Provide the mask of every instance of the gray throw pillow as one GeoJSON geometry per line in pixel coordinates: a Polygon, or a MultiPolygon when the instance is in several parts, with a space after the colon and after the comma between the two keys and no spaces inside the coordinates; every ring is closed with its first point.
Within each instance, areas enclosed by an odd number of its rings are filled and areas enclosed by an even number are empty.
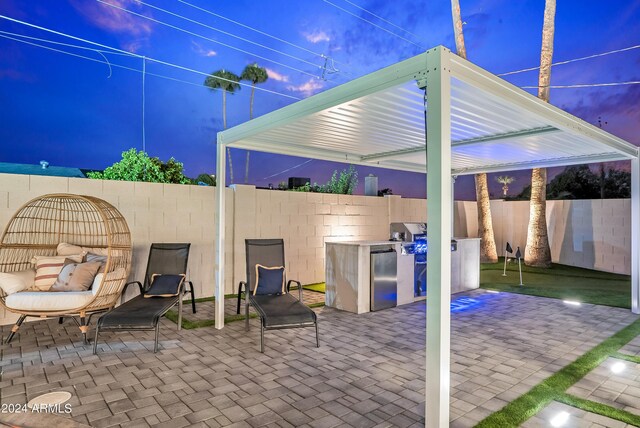
{"type": "Polygon", "coordinates": [[[108,257],[104,255],[101,255],[89,252],[85,256],[84,261],[87,262],[100,262],[101,264],[100,269],[99,267],[98,273],[103,273],[105,269],[106,262],[108,257]]]}

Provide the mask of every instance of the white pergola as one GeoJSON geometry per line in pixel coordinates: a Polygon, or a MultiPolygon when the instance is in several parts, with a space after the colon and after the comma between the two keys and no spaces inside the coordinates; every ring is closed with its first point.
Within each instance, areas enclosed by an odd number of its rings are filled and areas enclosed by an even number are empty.
{"type": "Polygon", "coordinates": [[[217,160],[217,271],[215,295],[216,329],[224,326],[225,242],[225,149],[230,147],[408,171],[427,173],[427,205],[429,229],[426,348],[426,426],[446,428],[449,424],[450,367],[450,243],[452,227],[452,176],[482,172],[493,172],[620,160],[632,160],[632,245],[632,311],[640,314],[640,165],[638,148],[539,99],[458,56],[441,45],[416,56],[219,133],[217,160]]]}

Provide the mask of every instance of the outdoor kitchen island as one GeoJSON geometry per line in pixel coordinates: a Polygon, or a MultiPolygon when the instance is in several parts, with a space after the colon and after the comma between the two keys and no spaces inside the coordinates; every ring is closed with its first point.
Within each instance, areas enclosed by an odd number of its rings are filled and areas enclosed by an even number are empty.
{"type": "MultiPolygon", "coordinates": [[[[397,306],[424,299],[424,295],[416,297],[414,277],[414,255],[402,254],[403,242],[381,241],[358,241],[326,242],[325,247],[325,277],[326,287],[325,302],[326,306],[359,314],[371,311],[371,270],[371,252],[391,255],[391,249],[395,251],[397,279],[397,306]]],[[[452,264],[451,287],[453,293],[479,288],[479,238],[456,238],[452,243],[452,264]]],[[[387,280],[392,280],[387,273],[387,280]]]]}

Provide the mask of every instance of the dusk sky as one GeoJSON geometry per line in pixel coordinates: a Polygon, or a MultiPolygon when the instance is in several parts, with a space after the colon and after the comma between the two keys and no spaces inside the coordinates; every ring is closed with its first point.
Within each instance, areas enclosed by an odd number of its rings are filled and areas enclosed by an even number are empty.
{"type": "MultiPolygon", "coordinates": [[[[410,57],[441,44],[455,51],[449,0],[416,1],[348,0],[289,0],[216,2],[204,0],[1,0],[0,15],[204,73],[224,68],[239,74],[246,65],[255,62],[268,69],[269,80],[259,87],[278,93],[256,91],[254,116],[259,116],[303,98],[410,57]],[[326,74],[326,81],[320,78],[325,61],[320,54],[332,58],[336,72],[326,74]]],[[[122,152],[132,147],[142,149],[142,64],[141,58],[87,49],[99,47],[0,18],[0,161],[33,164],[45,159],[52,165],[101,170],[120,159],[122,152]],[[62,51],[96,60],[90,60],[58,52],[62,51]],[[113,67],[102,63],[104,54],[113,67]],[[55,51],[22,42],[45,46],[55,51]]],[[[184,163],[187,176],[216,172],[216,133],[222,129],[222,95],[203,86],[204,75],[146,61],[145,125],[147,153],[165,160],[172,156],[184,163]]],[[[496,74],[538,66],[544,1],[460,0],[469,60],[496,74]]],[[[640,45],[640,1],[557,0],[554,62],[640,45]]],[[[640,84],[550,90],[552,103],[595,125],[600,117],[607,131],[640,146],[640,84]]],[[[567,85],[640,81],[640,48],[552,68],[552,85],[567,85]]],[[[347,165],[253,152],[249,182],[262,187],[298,175],[323,184],[335,169],[344,169],[347,165]]],[[[373,173],[379,176],[379,185],[407,197],[425,197],[425,175],[359,167],[361,194],[366,174],[373,173]]],[[[229,127],[249,120],[249,87],[227,98],[229,127]]],[[[537,85],[537,70],[504,77],[518,86],[537,85]]],[[[455,193],[457,198],[473,198],[472,176],[459,179],[455,193]]],[[[232,150],[236,182],[243,183],[245,151],[232,150]]],[[[517,172],[512,194],[530,182],[528,172],[517,172]]],[[[501,186],[490,175],[490,191],[497,196],[501,186]]]]}

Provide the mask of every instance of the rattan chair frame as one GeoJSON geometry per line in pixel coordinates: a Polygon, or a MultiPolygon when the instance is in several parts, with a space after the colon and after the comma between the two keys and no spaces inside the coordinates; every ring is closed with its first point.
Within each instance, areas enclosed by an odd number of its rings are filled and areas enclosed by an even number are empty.
{"type": "MultiPolygon", "coordinates": [[[[31,200],[18,209],[8,223],[0,239],[0,272],[15,272],[30,268],[33,255],[55,256],[58,244],[63,242],[89,248],[98,248],[106,250],[107,256],[104,273],[99,290],[88,303],[83,306],[60,311],[24,311],[11,308],[6,305],[6,296],[0,289],[0,304],[9,311],[20,315],[18,322],[14,326],[6,342],[10,341],[26,317],[79,317],[79,327],[86,343],[89,319],[93,314],[111,309],[117,304],[131,269],[132,251],[130,230],[124,217],[113,205],[97,197],[72,194],[47,194],[31,200]]],[[[64,293],[60,293],[60,297],[64,299],[64,293]]]]}

